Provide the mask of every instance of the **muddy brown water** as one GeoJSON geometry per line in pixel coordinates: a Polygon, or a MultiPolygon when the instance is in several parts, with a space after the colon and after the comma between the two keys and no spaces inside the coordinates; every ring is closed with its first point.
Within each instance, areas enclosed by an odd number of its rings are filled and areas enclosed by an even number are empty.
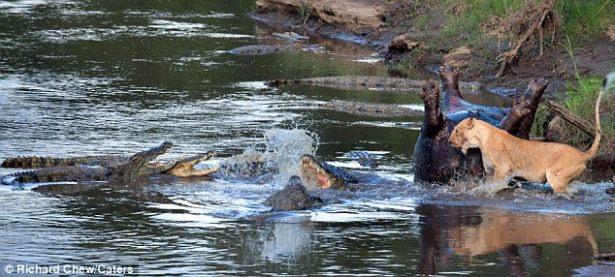
{"type": "Polygon", "coordinates": [[[229,173],[213,180],[178,180],[158,178],[143,186],[141,190],[162,192],[170,201],[159,202],[130,191],[109,189],[93,190],[66,195],[40,194],[27,187],[0,187],[0,264],[5,270],[6,265],[113,264],[136,265],[136,273],[144,275],[404,275],[416,273],[443,275],[495,275],[594,276],[615,274],[615,266],[592,261],[593,246],[604,252],[615,252],[615,203],[602,192],[613,184],[576,184],[580,195],[572,200],[521,192],[512,197],[487,197],[472,193],[442,188],[426,189],[412,183],[411,153],[419,132],[420,118],[376,119],[316,109],[322,101],[339,100],[402,104],[421,108],[417,93],[386,93],[375,91],[348,91],[300,86],[274,89],[262,85],[265,79],[347,75],[387,75],[387,69],[371,50],[340,42],[313,38],[284,53],[254,57],[228,55],[225,50],[261,42],[287,44],[271,35],[271,30],[256,25],[246,14],[253,8],[252,1],[166,1],[146,2],[22,0],[0,3],[0,159],[18,155],[54,155],[63,156],[132,153],[167,140],[176,143],[166,159],[214,150],[220,152],[220,159],[245,151],[264,152],[278,173],[261,178],[240,178],[229,173]],[[371,172],[387,183],[368,183],[365,191],[335,194],[341,202],[312,211],[272,213],[262,203],[266,197],[283,186],[286,177],[294,172],[297,155],[314,151],[319,158],[356,171],[368,171],[346,157],[352,150],[371,150],[382,166],[371,172]]]}

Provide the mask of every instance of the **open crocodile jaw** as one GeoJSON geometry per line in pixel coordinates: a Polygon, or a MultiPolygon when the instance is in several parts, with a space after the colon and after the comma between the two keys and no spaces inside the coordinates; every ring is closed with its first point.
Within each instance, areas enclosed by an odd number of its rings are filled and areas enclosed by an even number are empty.
{"type": "Polygon", "coordinates": [[[151,173],[151,171],[148,167],[149,162],[153,161],[157,157],[166,153],[172,146],[172,142],[163,142],[160,146],[150,149],[146,151],[140,152],[132,156],[127,163],[121,166],[114,170],[115,174],[114,178],[116,181],[131,182],[142,176],[145,176],[151,173]]]}
{"type": "Polygon", "coordinates": [[[179,161],[170,169],[164,173],[179,177],[202,177],[207,176],[218,171],[220,166],[216,166],[199,170],[194,168],[194,166],[201,162],[208,160],[215,156],[215,152],[211,151],[207,153],[184,159],[179,161]]]}
{"type": "Polygon", "coordinates": [[[170,142],[164,142],[159,146],[151,149],[147,151],[142,152],[135,155],[131,158],[131,162],[137,162],[137,163],[141,168],[146,167],[147,164],[152,161],[157,157],[164,154],[172,147],[172,143],[170,142]]]}
{"type": "Polygon", "coordinates": [[[305,155],[301,157],[300,171],[301,169],[301,178],[308,186],[322,188],[320,189],[337,188],[343,186],[343,181],[338,178],[331,173],[318,162],[310,155],[305,155]]]}

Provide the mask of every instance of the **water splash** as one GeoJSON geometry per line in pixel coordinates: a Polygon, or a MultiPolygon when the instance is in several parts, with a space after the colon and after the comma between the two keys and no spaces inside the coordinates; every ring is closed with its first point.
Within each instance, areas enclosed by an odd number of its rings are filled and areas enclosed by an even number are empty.
{"type": "Polygon", "coordinates": [[[267,160],[270,165],[278,169],[278,173],[273,183],[284,183],[293,175],[299,175],[299,161],[301,156],[305,154],[315,155],[319,141],[318,136],[305,130],[297,129],[286,130],[280,129],[273,129],[265,131],[265,137],[267,140],[267,160]]]}
{"type": "Polygon", "coordinates": [[[272,129],[264,132],[265,142],[265,150],[260,150],[255,146],[246,148],[242,154],[237,155],[227,158],[220,162],[221,170],[218,174],[224,178],[241,179],[252,179],[256,178],[258,182],[267,182],[278,185],[284,185],[291,176],[299,174],[298,166],[300,157],[305,154],[315,154],[318,143],[318,136],[305,130],[297,129],[272,129]]]}
{"type": "Polygon", "coordinates": [[[275,168],[268,167],[267,161],[264,152],[258,150],[253,147],[250,147],[245,149],[242,154],[232,156],[225,159],[220,162],[220,171],[216,174],[224,179],[258,179],[253,181],[260,183],[263,180],[268,180],[272,172],[276,172],[275,168]]]}

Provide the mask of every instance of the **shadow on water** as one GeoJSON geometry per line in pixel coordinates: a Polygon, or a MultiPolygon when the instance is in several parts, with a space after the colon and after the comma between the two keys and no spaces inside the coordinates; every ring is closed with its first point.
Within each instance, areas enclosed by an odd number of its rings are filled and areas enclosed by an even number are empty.
{"type": "MultiPolygon", "coordinates": [[[[421,105],[417,93],[390,93],[293,86],[276,89],[263,86],[264,80],[326,76],[357,75],[387,76],[387,68],[370,49],[315,37],[284,53],[259,56],[234,56],[225,52],[236,47],[261,43],[288,44],[272,36],[272,30],[255,25],[246,15],[253,7],[253,1],[158,1],[149,3],[113,1],[0,1],[0,159],[21,155],[67,156],[132,153],[168,139],[176,145],[166,159],[217,150],[221,160],[248,150],[260,153],[275,149],[267,154],[283,174],[255,180],[219,176],[213,180],[156,178],[143,187],[123,188],[100,186],[66,195],[42,193],[7,187],[0,187],[0,264],[17,263],[42,264],[138,264],[138,274],[197,274],[254,275],[267,273],[404,275],[408,272],[444,275],[567,275],[574,274],[597,275],[613,270],[613,266],[592,263],[593,244],[602,252],[615,252],[612,198],[602,193],[609,184],[578,184],[581,194],[573,200],[519,192],[511,197],[483,197],[448,189],[424,189],[412,183],[411,153],[420,129],[420,118],[371,118],[318,109],[319,103],[335,100],[421,105]],[[320,159],[378,177],[383,183],[368,184],[366,191],[330,193],[340,201],[316,210],[273,214],[262,204],[267,196],[280,189],[295,167],[291,157],[307,152],[315,154],[320,159]],[[370,171],[357,165],[345,155],[354,149],[375,152],[381,167],[370,171]],[[315,136],[303,136],[300,130],[307,130],[315,136]],[[276,128],[295,130],[277,133],[276,128]]],[[[487,101],[506,106],[505,100],[494,98],[487,101]]],[[[480,103],[485,98],[477,95],[468,97],[480,103]]],[[[427,77],[416,72],[416,79],[427,77]]]]}

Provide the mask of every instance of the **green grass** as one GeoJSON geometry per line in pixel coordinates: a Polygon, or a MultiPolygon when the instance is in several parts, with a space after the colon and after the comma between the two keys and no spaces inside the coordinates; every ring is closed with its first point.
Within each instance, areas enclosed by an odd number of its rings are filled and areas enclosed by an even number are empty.
{"type": "MultiPolygon", "coordinates": [[[[494,28],[493,24],[496,17],[504,21],[516,12],[522,9],[530,2],[540,5],[544,0],[406,0],[389,0],[400,4],[393,7],[401,7],[405,10],[393,9],[386,23],[390,22],[402,32],[424,32],[431,35],[423,39],[422,44],[437,44],[438,48],[431,48],[444,53],[461,46],[469,46],[478,55],[494,63],[511,39],[515,40],[512,33],[502,34],[506,37],[486,36],[494,28]]],[[[546,37],[544,46],[558,48],[572,47],[572,45],[581,45],[595,38],[606,36],[606,32],[610,26],[615,26],[615,0],[556,0],[555,10],[561,20],[553,42],[550,36],[546,37]]],[[[526,50],[534,51],[530,45],[526,50]]],[[[528,55],[539,53],[522,53],[528,55]]]]}
{"type": "MultiPolygon", "coordinates": [[[[602,78],[588,77],[580,77],[578,80],[576,85],[570,87],[567,94],[568,96],[564,102],[565,106],[573,113],[589,120],[593,121],[594,117],[597,94],[602,89],[603,82],[602,78]]],[[[614,98],[612,91],[604,95],[601,103],[601,107],[606,107],[606,111],[602,109],[601,123],[602,129],[605,135],[611,137],[615,137],[615,115],[612,111],[614,98]]]]}
{"type": "MultiPolygon", "coordinates": [[[[449,38],[456,38],[463,44],[474,42],[484,37],[483,25],[490,19],[495,16],[505,18],[520,9],[525,5],[526,0],[445,0],[445,5],[449,7],[457,7],[448,11],[446,18],[446,24],[444,28],[444,35],[449,38]]],[[[556,0],[556,9],[558,13],[562,18],[562,34],[569,37],[575,42],[579,42],[602,35],[602,37],[609,26],[615,24],[615,0],[556,0]]],[[[530,0],[540,4],[542,0],[530,0]]]]}
{"type": "Polygon", "coordinates": [[[600,78],[588,77],[580,77],[575,85],[568,85],[568,89],[567,96],[568,96],[564,102],[565,106],[572,112],[585,118],[594,118],[594,113],[595,99],[599,90],[602,88],[602,81],[600,78]]]}
{"type": "Polygon", "coordinates": [[[424,14],[417,16],[414,22],[414,25],[417,29],[422,30],[425,28],[428,22],[428,20],[430,20],[429,16],[425,14],[424,14]]]}
{"type": "Polygon", "coordinates": [[[303,4],[297,7],[297,14],[302,18],[303,18],[310,15],[308,14],[309,10],[309,7],[303,4]]]}
{"type": "Polygon", "coordinates": [[[394,63],[388,64],[387,67],[389,72],[397,72],[404,73],[411,70],[412,66],[412,62],[415,58],[411,55],[407,55],[400,60],[394,63]]]}
{"type": "Polygon", "coordinates": [[[568,0],[564,1],[560,0],[556,4],[557,11],[563,18],[562,29],[564,34],[568,36],[572,39],[577,42],[590,39],[604,34],[609,25],[615,24],[615,1],[611,0],[568,0]]]}
{"type": "MultiPolygon", "coordinates": [[[[602,88],[602,78],[585,76],[581,76],[573,83],[568,84],[566,97],[562,102],[565,107],[573,113],[591,122],[594,122],[596,98],[598,93],[602,88]]],[[[615,139],[615,114],[613,109],[615,101],[615,95],[611,92],[604,94],[601,104],[602,109],[601,116],[601,124],[603,135],[602,149],[612,149],[615,139]]],[[[566,123],[564,132],[565,142],[570,143],[575,146],[581,147],[585,147],[590,143],[589,137],[577,128],[566,123]]],[[[542,105],[537,112],[533,129],[534,134],[540,136],[543,134],[545,123],[551,119],[548,115],[549,110],[542,105]]]]}
{"type": "Polygon", "coordinates": [[[503,18],[507,17],[509,14],[518,10],[525,4],[525,0],[446,0],[446,5],[450,7],[456,6],[458,14],[451,12],[447,13],[446,25],[445,29],[447,36],[458,38],[465,42],[478,40],[484,36],[482,25],[487,22],[492,17],[497,16],[503,18]]]}
{"type": "MultiPolygon", "coordinates": [[[[575,81],[567,84],[566,98],[563,101],[564,106],[573,113],[589,121],[594,121],[596,100],[599,91],[603,90],[603,77],[581,76],[577,67],[577,59],[574,54],[574,47],[569,36],[565,36],[564,42],[561,44],[568,54],[571,60],[574,70],[575,81]]],[[[615,96],[612,89],[609,86],[601,102],[602,111],[601,116],[601,127],[604,135],[603,144],[603,149],[607,148],[612,149],[615,144],[615,113],[613,109],[615,105],[615,96]]],[[[588,142],[588,136],[578,129],[570,125],[566,125],[562,135],[570,143],[574,145],[584,147],[588,142]]],[[[537,112],[532,130],[535,135],[542,136],[545,130],[546,124],[552,119],[547,108],[541,106],[537,112]]]]}

